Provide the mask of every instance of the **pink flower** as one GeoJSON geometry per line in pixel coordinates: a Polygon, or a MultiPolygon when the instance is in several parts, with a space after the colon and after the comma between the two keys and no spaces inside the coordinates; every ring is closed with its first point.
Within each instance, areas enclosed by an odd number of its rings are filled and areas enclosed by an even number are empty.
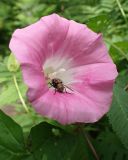
{"type": "Polygon", "coordinates": [[[36,111],[42,115],[52,118],[63,124],[69,124],[77,122],[81,122],[88,123],[97,121],[109,110],[112,99],[112,91],[114,82],[117,75],[116,67],[113,63],[102,40],[102,35],[96,33],[92,31],[84,25],[76,22],[72,20],[68,20],[59,16],[56,14],[51,14],[53,15],[46,16],[42,18],[37,22],[29,26],[22,29],[17,29],[14,33],[11,40],[10,44],[10,48],[20,63],[21,65],[24,80],[28,87],[28,97],[36,111]],[[62,93],[57,90],[55,94],[55,87],[51,85],[52,79],[59,78],[62,82],[61,86],[66,85],[62,93]]]}

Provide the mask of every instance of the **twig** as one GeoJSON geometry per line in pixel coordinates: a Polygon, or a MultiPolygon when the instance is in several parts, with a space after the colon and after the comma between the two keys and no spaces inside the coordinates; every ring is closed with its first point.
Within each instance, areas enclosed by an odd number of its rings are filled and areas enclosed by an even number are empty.
{"type": "Polygon", "coordinates": [[[125,92],[126,91],[128,90],[128,83],[124,88],[125,92]]]}
{"type": "Polygon", "coordinates": [[[81,131],[81,132],[87,141],[88,144],[96,160],[100,160],[100,159],[92,143],[91,142],[91,141],[88,135],[84,129],[80,124],[79,127],[81,131]]]}

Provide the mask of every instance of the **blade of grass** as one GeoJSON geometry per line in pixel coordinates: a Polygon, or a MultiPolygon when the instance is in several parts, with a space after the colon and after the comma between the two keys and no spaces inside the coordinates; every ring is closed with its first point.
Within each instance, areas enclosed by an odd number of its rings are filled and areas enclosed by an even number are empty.
{"type": "Polygon", "coordinates": [[[120,2],[120,0],[116,0],[118,6],[125,21],[128,26],[128,21],[126,15],[122,6],[120,2]]]}

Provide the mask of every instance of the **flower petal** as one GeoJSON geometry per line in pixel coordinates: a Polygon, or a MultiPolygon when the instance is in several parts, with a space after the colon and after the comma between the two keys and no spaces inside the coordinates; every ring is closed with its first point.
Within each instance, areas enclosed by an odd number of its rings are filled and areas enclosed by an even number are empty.
{"type": "Polygon", "coordinates": [[[57,92],[54,96],[54,91],[50,90],[42,96],[34,101],[32,102],[34,107],[36,111],[43,115],[47,116],[56,120],[63,124],[69,124],[77,122],[82,122],[86,123],[95,122],[99,120],[106,112],[108,112],[112,99],[112,90],[115,77],[116,79],[117,73],[115,65],[108,63],[104,64],[98,64],[90,65],[82,67],[75,69],[76,75],[78,82],[71,85],[71,87],[74,91],[70,94],[66,93],[59,93],[57,92]],[[106,68],[107,68],[107,72],[104,72],[106,68]],[[50,99],[51,101],[48,100],[50,99]]]}
{"type": "MultiPolygon", "coordinates": [[[[75,63],[71,66],[74,67],[87,64],[100,63],[107,62],[111,62],[111,58],[110,58],[106,47],[104,43],[103,42],[102,36],[101,34],[97,34],[88,28],[87,27],[86,25],[83,25],[73,21],[70,21],[70,24],[68,32],[63,45],[58,52],[63,54],[63,56],[68,56],[70,63],[75,63]]],[[[56,54],[58,54],[57,52],[56,54]]]]}
{"type": "Polygon", "coordinates": [[[78,83],[80,82],[84,83],[86,82],[90,84],[93,84],[103,82],[110,81],[115,79],[118,73],[117,72],[116,65],[112,63],[94,63],[96,64],[92,64],[80,66],[72,68],[67,71],[69,73],[66,73],[72,75],[74,80],[69,82],[69,84],[73,84],[74,82],[78,83]]]}
{"type": "Polygon", "coordinates": [[[58,49],[62,44],[66,36],[69,25],[69,21],[63,18],[62,18],[55,14],[51,14],[53,15],[43,17],[42,19],[35,23],[29,26],[22,29],[17,29],[14,33],[10,42],[10,44],[9,46],[12,51],[15,55],[21,64],[22,63],[27,63],[32,64],[36,66],[42,67],[43,62],[50,56],[54,56],[53,55],[58,49]]]}
{"type": "Polygon", "coordinates": [[[33,105],[37,112],[44,116],[46,116],[48,117],[56,120],[62,124],[69,124],[78,122],[89,123],[95,122],[101,118],[108,110],[108,107],[106,107],[107,104],[104,106],[100,105],[99,103],[97,104],[91,100],[86,97],[85,97],[78,92],[77,94],[77,92],[70,94],[64,94],[56,93],[55,96],[53,91],[50,91],[48,92],[39,98],[32,102],[33,105]],[[50,99],[51,101],[48,100],[50,99]],[[52,101],[52,106],[51,104],[52,101]]]}
{"type": "Polygon", "coordinates": [[[28,93],[29,100],[31,101],[37,98],[38,98],[44,94],[48,89],[45,78],[44,77],[43,72],[34,66],[29,64],[23,64],[21,65],[23,76],[24,81],[29,88],[28,93]]]}

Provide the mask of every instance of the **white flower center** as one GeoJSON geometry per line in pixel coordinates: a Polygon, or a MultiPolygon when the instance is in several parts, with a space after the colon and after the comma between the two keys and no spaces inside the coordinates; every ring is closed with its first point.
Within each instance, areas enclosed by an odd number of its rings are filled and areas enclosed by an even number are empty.
{"type": "Polygon", "coordinates": [[[70,67],[71,66],[69,62],[70,59],[68,59],[64,57],[61,57],[56,56],[52,57],[49,57],[51,58],[47,59],[43,67],[44,73],[46,78],[48,78],[52,79],[57,78],[61,79],[64,84],[69,84],[72,80],[72,74],[68,72],[68,70],[70,67]]]}

